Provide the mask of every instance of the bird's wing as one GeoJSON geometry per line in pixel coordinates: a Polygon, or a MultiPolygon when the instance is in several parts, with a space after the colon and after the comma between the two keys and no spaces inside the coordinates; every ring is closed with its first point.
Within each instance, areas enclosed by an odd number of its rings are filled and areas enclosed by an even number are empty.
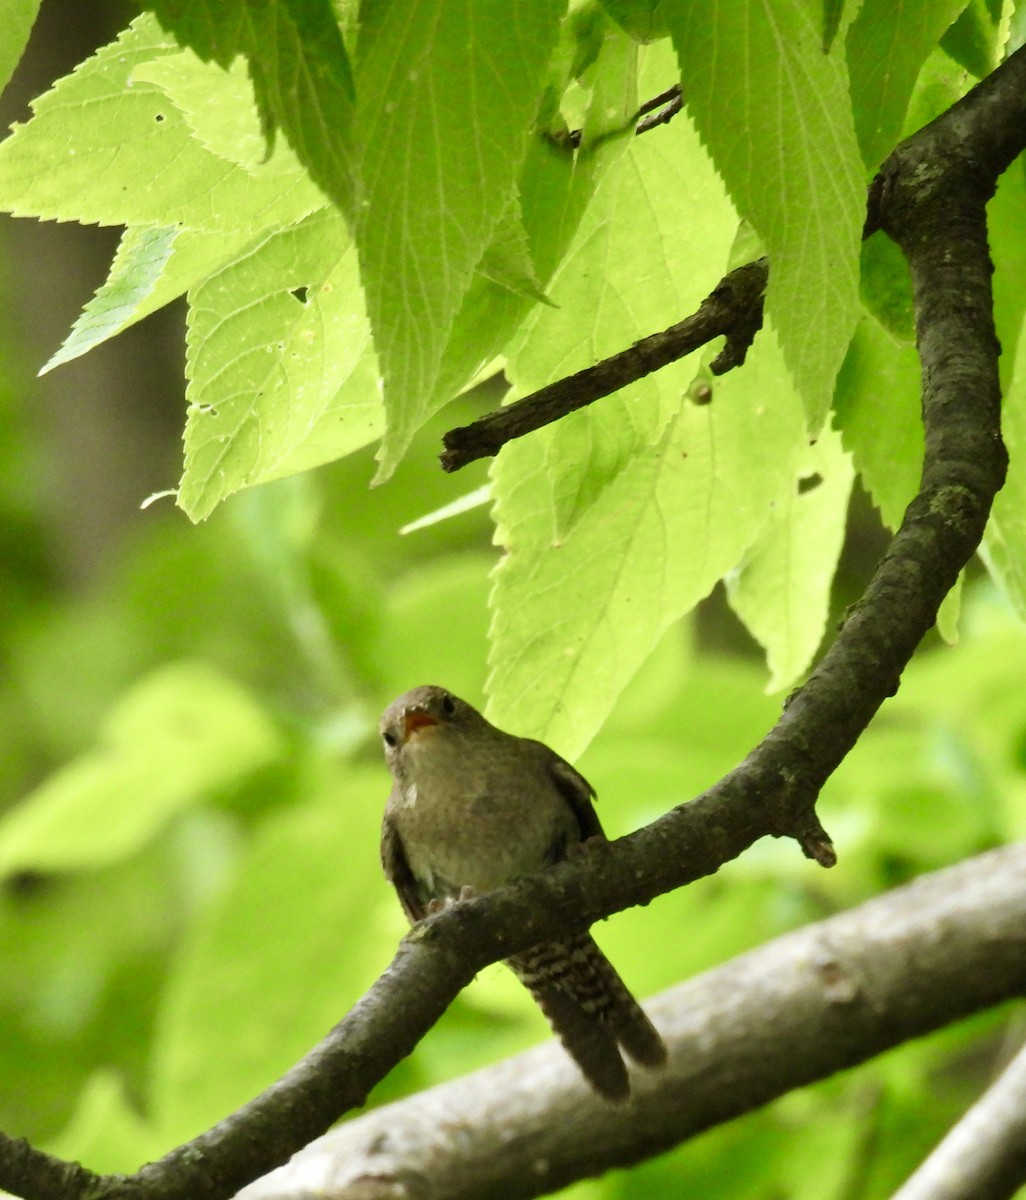
{"type": "Polygon", "coordinates": [[[552,750],[543,746],[546,751],[549,769],[556,786],[569,805],[579,825],[582,841],[592,837],[606,837],[593,804],[596,794],[589,782],[572,766],[552,750]]]}
{"type": "Polygon", "coordinates": [[[404,910],[411,924],[421,920],[426,914],[426,909],[422,900],[417,882],[410,868],[401,839],[387,808],[382,827],[381,850],[381,859],[386,879],[394,886],[404,910]]]}

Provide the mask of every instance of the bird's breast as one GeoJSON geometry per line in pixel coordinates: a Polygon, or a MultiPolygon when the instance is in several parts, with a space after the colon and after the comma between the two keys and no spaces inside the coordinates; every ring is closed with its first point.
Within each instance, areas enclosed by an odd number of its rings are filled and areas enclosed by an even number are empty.
{"type": "Polygon", "coordinates": [[[418,770],[416,786],[408,785],[394,815],[412,872],[420,880],[446,879],[456,890],[468,886],[481,893],[502,885],[514,878],[533,873],[545,864],[554,841],[577,841],[580,835],[571,812],[552,782],[543,777],[510,779],[464,765],[462,770],[440,774],[418,770]]]}

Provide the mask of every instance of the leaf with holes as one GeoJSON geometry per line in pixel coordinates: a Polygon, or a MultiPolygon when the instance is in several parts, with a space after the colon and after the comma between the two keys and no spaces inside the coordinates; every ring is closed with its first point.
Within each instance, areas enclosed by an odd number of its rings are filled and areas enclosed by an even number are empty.
{"type": "Polygon", "coordinates": [[[258,5],[246,0],[168,0],[152,0],[149,5],[165,27],[202,59],[228,69],[239,55],[246,55],[254,84],[263,128],[270,140],[278,127],[311,177],[342,210],[350,210],[355,180],[351,132],[354,94],[350,64],[331,0],[263,0],[258,5]]]}
{"type": "Polygon", "coordinates": [[[177,44],[162,32],[151,17],[138,18],[117,40],[100,50],[33,104],[34,116],[0,144],[0,206],[16,215],[104,224],[176,226],[214,232],[245,230],[251,235],[263,226],[293,223],[325,202],[323,196],[286,147],[279,147],[265,165],[248,171],[210,152],[193,134],[188,122],[159,85],[132,79],[135,68],[181,53],[177,44]]]}
{"type": "Polygon", "coordinates": [[[359,284],[355,252],[342,218],[327,208],[294,226],[259,238],[248,250],[192,292],[188,339],[189,410],[185,438],[186,461],[178,503],[195,521],[206,517],[220,501],[237,490],[340,457],[380,436],[382,425],[379,381],[359,284]]]}
{"type": "Polygon", "coordinates": [[[836,431],[827,429],[799,457],[794,485],[782,495],[760,537],[747,554],[741,567],[726,578],[729,605],[765,650],[771,677],[766,690],[777,691],[794,684],[808,667],[822,639],[829,611],[831,586],[844,539],[848,502],[855,471],[836,431]]]}

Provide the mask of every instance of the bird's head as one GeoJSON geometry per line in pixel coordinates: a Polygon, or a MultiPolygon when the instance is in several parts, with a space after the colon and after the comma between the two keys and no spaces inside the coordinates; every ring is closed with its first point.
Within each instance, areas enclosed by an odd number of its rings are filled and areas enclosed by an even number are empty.
{"type": "Polygon", "coordinates": [[[395,766],[409,749],[426,744],[428,739],[457,732],[468,732],[487,724],[477,710],[442,687],[428,685],[415,688],[396,698],[386,709],[380,722],[379,731],[383,741],[386,759],[390,766],[395,766]]]}

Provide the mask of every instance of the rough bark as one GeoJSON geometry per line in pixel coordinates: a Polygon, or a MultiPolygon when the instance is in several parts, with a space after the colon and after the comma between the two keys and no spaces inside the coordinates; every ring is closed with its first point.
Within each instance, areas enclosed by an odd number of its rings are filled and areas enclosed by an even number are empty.
{"type": "MultiPolygon", "coordinates": [[[[308,1147],[286,1167],[243,1191],[239,1200],[291,1200],[306,1192],[331,1200],[369,1200],[399,1195],[415,1200],[526,1200],[583,1177],[635,1163],[792,1089],[831,1074],[974,1011],[1020,993],[1026,985],[1026,843],[1019,843],[936,873],[844,913],[794,932],[661,994],[646,1006],[671,1050],[664,1070],[634,1073],[635,1100],[623,1110],[595,1099],[554,1042],[357,1118],[308,1147]]],[[[981,1156],[995,1167],[1024,1153],[1026,1052],[1017,1079],[999,1083],[976,1120],[957,1137],[943,1169],[978,1181],[981,1156]],[[990,1154],[999,1129],[1004,1155],[990,1154]]],[[[914,1190],[906,1200],[955,1200],[1009,1196],[1009,1191],[914,1190]]]]}

